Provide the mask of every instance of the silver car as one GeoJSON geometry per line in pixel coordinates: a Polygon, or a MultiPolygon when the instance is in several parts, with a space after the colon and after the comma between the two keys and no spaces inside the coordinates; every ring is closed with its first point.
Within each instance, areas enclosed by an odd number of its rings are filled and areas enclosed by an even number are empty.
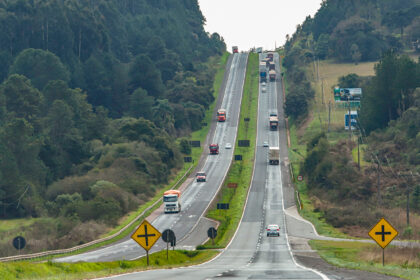
{"type": "Polygon", "coordinates": [[[226,148],[227,149],[231,149],[232,147],[231,143],[226,143],[225,149],[226,148]]]}
{"type": "Polygon", "coordinates": [[[268,225],[266,229],[267,231],[267,237],[270,236],[280,236],[280,231],[279,226],[275,224],[270,224],[272,225],[268,225]]]}
{"type": "Polygon", "coordinates": [[[268,141],[264,141],[263,143],[263,147],[269,147],[268,141]]]}

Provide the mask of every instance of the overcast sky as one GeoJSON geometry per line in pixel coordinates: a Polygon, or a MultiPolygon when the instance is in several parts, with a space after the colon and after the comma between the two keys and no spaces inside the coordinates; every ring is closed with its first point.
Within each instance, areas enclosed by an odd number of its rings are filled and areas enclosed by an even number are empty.
{"type": "Polygon", "coordinates": [[[220,34],[226,42],[228,51],[231,51],[232,45],[237,45],[240,50],[248,50],[252,47],[262,47],[265,49],[274,49],[275,45],[279,46],[284,44],[286,34],[292,35],[296,29],[296,25],[302,23],[307,15],[313,16],[319,8],[322,0],[199,0],[200,7],[203,14],[206,19],[206,31],[211,33],[216,32],[220,34]]]}

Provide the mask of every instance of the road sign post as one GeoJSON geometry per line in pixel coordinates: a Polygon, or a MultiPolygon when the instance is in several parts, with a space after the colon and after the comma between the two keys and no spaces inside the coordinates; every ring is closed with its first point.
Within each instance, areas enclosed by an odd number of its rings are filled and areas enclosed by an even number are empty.
{"type": "Polygon", "coordinates": [[[212,241],[212,245],[214,245],[214,239],[217,235],[217,231],[214,227],[210,227],[208,230],[208,236],[212,241]]]}
{"type": "Polygon", "coordinates": [[[167,260],[169,257],[168,258],[169,243],[171,243],[171,246],[175,238],[175,235],[173,231],[169,229],[165,229],[167,230],[163,231],[162,236],[163,241],[167,243],[167,260]]]}
{"type": "Polygon", "coordinates": [[[160,237],[161,233],[155,228],[146,220],[145,219],[133,234],[132,234],[131,238],[135,241],[142,247],[146,250],[147,264],[148,266],[149,264],[149,256],[148,252],[150,249],[160,237]]]}
{"type": "Polygon", "coordinates": [[[383,249],[382,259],[383,267],[384,265],[384,252],[385,248],[398,234],[398,232],[394,229],[390,223],[383,218],[382,218],[368,233],[371,238],[383,249]]]}
{"type": "Polygon", "coordinates": [[[14,247],[19,251],[19,256],[21,253],[21,249],[23,249],[26,245],[26,241],[22,236],[18,236],[14,238],[12,242],[14,247]]]}

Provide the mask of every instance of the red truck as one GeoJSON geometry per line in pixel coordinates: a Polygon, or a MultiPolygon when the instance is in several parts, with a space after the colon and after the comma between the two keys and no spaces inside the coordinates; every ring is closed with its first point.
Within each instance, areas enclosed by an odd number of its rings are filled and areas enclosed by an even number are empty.
{"type": "Polygon", "coordinates": [[[232,46],[232,53],[238,53],[238,46],[232,46]]]}
{"type": "Polygon", "coordinates": [[[219,109],[217,113],[217,120],[220,122],[225,122],[226,120],[226,110],[224,109],[219,109]]]}
{"type": "Polygon", "coordinates": [[[210,154],[219,154],[219,145],[217,144],[210,144],[209,146],[210,154]]]}

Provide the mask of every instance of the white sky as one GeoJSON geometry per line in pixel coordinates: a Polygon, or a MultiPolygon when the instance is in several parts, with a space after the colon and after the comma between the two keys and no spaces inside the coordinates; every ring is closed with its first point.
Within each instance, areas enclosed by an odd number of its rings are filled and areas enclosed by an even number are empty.
{"type": "Polygon", "coordinates": [[[252,47],[262,47],[265,49],[274,49],[276,42],[277,46],[284,45],[286,34],[292,35],[295,31],[297,25],[303,23],[307,15],[313,16],[320,7],[322,0],[198,0],[202,12],[206,20],[205,30],[211,33],[216,32],[222,36],[226,43],[228,51],[231,51],[232,45],[237,45],[240,50],[248,50],[252,47]]]}

